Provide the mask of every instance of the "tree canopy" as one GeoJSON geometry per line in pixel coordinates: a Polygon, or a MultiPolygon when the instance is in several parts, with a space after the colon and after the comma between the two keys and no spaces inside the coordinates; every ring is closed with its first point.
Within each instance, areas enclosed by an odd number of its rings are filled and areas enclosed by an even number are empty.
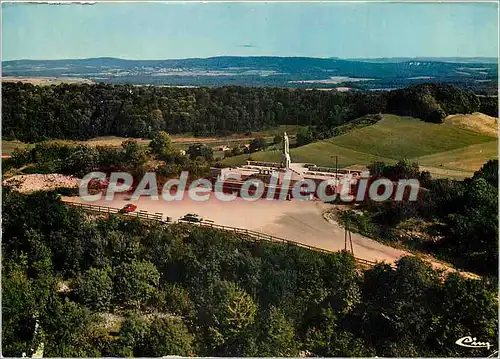
{"type": "Polygon", "coordinates": [[[159,131],[175,134],[191,133],[200,136],[224,136],[261,130],[282,125],[296,125],[307,126],[316,131],[314,138],[321,139],[335,135],[333,129],[369,114],[390,113],[417,117],[425,121],[441,122],[447,114],[481,112],[497,117],[499,101],[488,97],[478,97],[472,92],[449,85],[427,84],[380,93],[355,91],[349,92],[270,88],[251,88],[231,86],[212,88],[175,88],[144,86],[133,88],[129,85],[83,84],[63,84],[55,86],[37,86],[19,83],[2,83],[2,130],[4,139],[15,139],[31,143],[49,139],[63,139],[82,140],[102,136],[150,138],[159,131]]]}
{"type": "Polygon", "coordinates": [[[403,160],[394,165],[388,165],[382,162],[375,162],[368,166],[373,177],[385,177],[395,181],[399,179],[410,178],[419,179],[422,189],[417,201],[388,201],[377,203],[367,199],[358,208],[364,212],[360,215],[348,210],[341,215],[341,220],[351,228],[371,237],[390,244],[398,242],[415,249],[434,254],[462,268],[478,273],[498,277],[498,160],[490,160],[470,178],[460,181],[448,179],[433,179],[428,172],[421,172],[417,163],[403,160]]]}
{"type": "MultiPolygon", "coordinates": [[[[498,333],[496,287],[486,280],[467,279],[457,274],[443,274],[413,256],[399,259],[395,269],[384,263],[364,271],[357,270],[353,256],[345,252],[328,254],[290,245],[247,240],[245,236],[208,228],[145,222],[120,216],[97,217],[66,206],[52,193],[42,192],[24,195],[4,189],[3,194],[3,249],[2,271],[4,356],[19,356],[24,352],[30,355],[43,342],[45,356],[163,356],[167,355],[230,356],[296,356],[305,350],[316,356],[487,356],[494,350],[498,333]],[[482,341],[490,341],[492,348],[469,349],[455,345],[455,340],[471,333],[482,341]]],[[[486,200],[489,184],[482,178],[470,182],[479,192],[466,195],[468,204],[486,200]]],[[[485,224],[478,219],[470,224],[479,228],[485,224]]],[[[463,214],[468,215],[466,204],[463,214]]]]}

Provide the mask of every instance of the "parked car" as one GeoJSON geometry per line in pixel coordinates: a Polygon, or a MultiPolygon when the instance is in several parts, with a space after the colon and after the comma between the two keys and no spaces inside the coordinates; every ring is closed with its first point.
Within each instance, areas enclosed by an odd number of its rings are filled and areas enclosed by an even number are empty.
{"type": "Polygon", "coordinates": [[[137,208],[137,206],[133,204],[127,204],[118,212],[123,213],[130,213],[136,210],[137,208]]]}
{"type": "Polygon", "coordinates": [[[200,216],[196,214],[189,213],[180,219],[182,220],[190,222],[201,222],[204,220],[200,216]]]}

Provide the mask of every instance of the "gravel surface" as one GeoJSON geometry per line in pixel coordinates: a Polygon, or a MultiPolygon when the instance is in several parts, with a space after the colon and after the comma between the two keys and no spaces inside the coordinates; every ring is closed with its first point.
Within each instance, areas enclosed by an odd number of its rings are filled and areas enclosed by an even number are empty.
{"type": "Polygon", "coordinates": [[[17,175],[3,181],[3,186],[10,187],[22,193],[29,193],[41,190],[52,190],[58,188],[74,188],[78,187],[79,179],[75,177],[62,175],[63,174],[30,174],[26,175],[17,175]]]}

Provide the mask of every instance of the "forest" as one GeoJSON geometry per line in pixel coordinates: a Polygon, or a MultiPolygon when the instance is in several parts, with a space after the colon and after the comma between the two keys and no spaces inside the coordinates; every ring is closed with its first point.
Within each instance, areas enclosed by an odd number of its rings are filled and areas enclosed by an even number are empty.
{"type": "Polygon", "coordinates": [[[415,257],[403,257],[394,268],[382,263],[364,272],[356,268],[354,258],[346,252],[330,254],[317,252],[291,245],[255,241],[244,236],[207,228],[178,224],[170,225],[146,222],[118,215],[107,217],[94,216],[65,206],[53,192],[38,192],[26,195],[3,189],[3,198],[2,249],[3,356],[31,355],[43,343],[45,357],[113,357],[181,355],[202,356],[299,356],[415,357],[488,356],[496,349],[498,330],[498,305],[495,285],[486,280],[467,279],[456,273],[444,275],[415,257]],[[456,339],[470,335],[492,344],[492,348],[464,348],[455,344],[456,339]]]}
{"type": "Polygon", "coordinates": [[[361,202],[356,212],[349,210],[341,213],[339,218],[343,224],[358,232],[387,244],[401,244],[416,251],[429,253],[460,268],[490,277],[493,281],[498,282],[498,160],[491,160],[486,163],[470,178],[460,181],[449,179],[433,179],[428,172],[420,171],[418,164],[407,161],[401,161],[394,165],[389,165],[382,162],[375,162],[368,167],[373,178],[382,177],[396,181],[400,179],[417,178],[425,189],[417,201],[394,201],[376,202],[368,200],[361,202]]]}
{"type": "MultiPolygon", "coordinates": [[[[470,279],[455,273],[444,274],[416,257],[404,257],[393,266],[381,263],[368,270],[357,268],[353,257],[345,252],[326,254],[291,245],[256,241],[243,235],[188,225],[145,222],[119,215],[95,216],[64,205],[59,198],[60,191],[23,194],[2,188],[2,348],[4,356],[31,356],[43,342],[45,357],[236,356],[439,357],[464,356],[485,357],[494,352],[498,338],[498,161],[489,161],[469,179],[459,181],[434,179],[415,164],[403,161],[394,165],[377,162],[370,166],[371,175],[392,178],[419,178],[425,190],[418,202],[361,203],[359,212],[345,211],[340,221],[354,230],[381,241],[397,243],[435,255],[457,266],[483,275],[482,279],[470,279]],[[489,348],[463,348],[454,341],[469,334],[493,345],[489,348]],[[417,228],[428,236],[423,239],[414,235],[417,228]]],[[[185,157],[173,148],[169,134],[191,133],[200,136],[218,136],[255,131],[286,124],[307,126],[309,130],[296,136],[301,144],[378,122],[380,113],[396,113],[438,123],[448,114],[480,111],[497,117],[497,98],[479,97],[473,93],[447,85],[429,84],[382,93],[316,91],[241,87],[193,88],[140,87],[127,85],[78,85],[36,86],[27,84],[3,83],[3,139],[16,139],[29,143],[52,139],[84,140],[99,136],[141,137],[153,139],[146,149],[133,139],[125,140],[120,148],[94,147],[62,141],[42,142],[14,152],[12,158],[2,161],[2,173],[61,173],[80,176],[94,170],[131,172],[137,179],[146,171],[155,170],[160,177],[169,178],[186,169],[196,177],[206,176],[213,158],[210,147],[191,145],[185,157]]]]}
{"type": "Polygon", "coordinates": [[[369,114],[388,113],[412,116],[431,122],[441,122],[447,114],[481,112],[496,117],[498,112],[498,98],[476,96],[473,92],[442,84],[425,84],[409,88],[384,92],[369,92],[355,91],[345,92],[276,88],[256,88],[231,86],[214,88],[180,88],[144,86],[95,84],[37,86],[19,83],[2,83],[2,123],[3,140],[15,139],[29,143],[52,139],[84,140],[101,136],[111,136],[149,138],[157,131],[165,131],[172,134],[190,133],[199,136],[219,136],[263,130],[280,125],[297,125],[308,126],[313,140],[335,135],[334,128],[369,114]]]}

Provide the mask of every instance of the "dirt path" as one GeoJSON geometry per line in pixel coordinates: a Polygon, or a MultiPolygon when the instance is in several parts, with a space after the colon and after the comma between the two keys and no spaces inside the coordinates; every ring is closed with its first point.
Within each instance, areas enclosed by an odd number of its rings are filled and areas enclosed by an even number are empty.
{"type": "MultiPolygon", "coordinates": [[[[322,214],[322,208],[313,202],[304,202],[303,210],[299,212],[286,212],[273,223],[260,227],[258,230],[265,233],[285,238],[313,246],[333,251],[337,251],[345,249],[345,231],[337,222],[331,221],[327,221],[322,214]]],[[[359,258],[374,261],[383,261],[392,263],[401,257],[410,253],[381,244],[373,240],[352,232],[351,236],[353,244],[354,255],[359,258]]]]}
{"type": "MultiPolygon", "coordinates": [[[[244,142],[246,141],[250,143],[255,137],[230,137],[212,138],[208,137],[206,138],[202,137],[196,138],[198,137],[180,137],[178,138],[173,138],[172,143],[190,144],[197,143],[203,143],[203,144],[223,142],[244,142]]],[[[265,136],[262,138],[268,139],[273,138],[272,136],[265,136]]]]}

